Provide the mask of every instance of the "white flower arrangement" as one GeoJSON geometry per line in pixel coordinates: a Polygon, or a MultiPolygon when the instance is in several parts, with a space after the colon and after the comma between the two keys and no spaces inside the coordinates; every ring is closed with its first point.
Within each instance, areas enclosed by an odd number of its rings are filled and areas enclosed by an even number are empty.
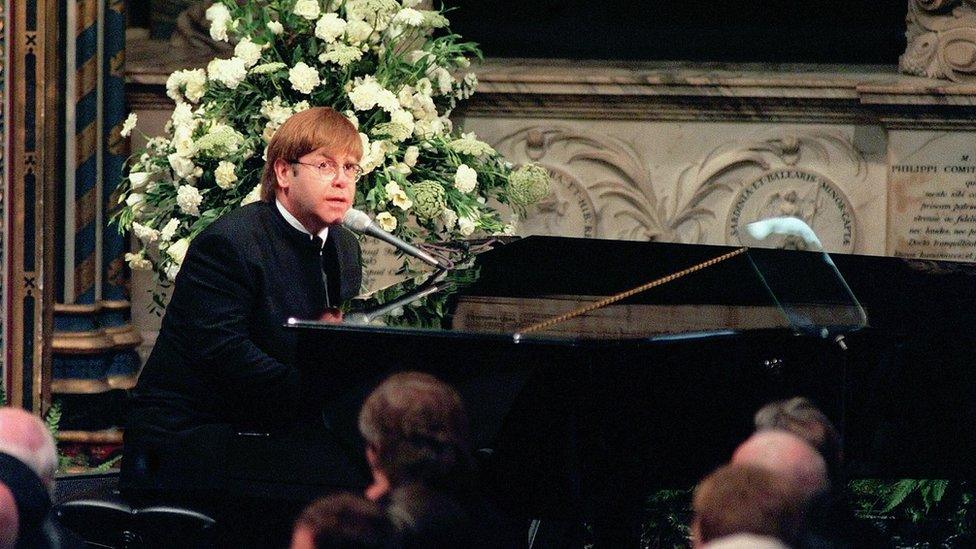
{"type": "MultiPolygon", "coordinates": [[[[359,130],[364,152],[361,163],[365,175],[357,186],[356,207],[372,213],[380,226],[407,240],[441,241],[477,234],[509,234],[514,230],[490,204],[503,203],[520,213],[549,193],[549,178],[545,169],[531,164],[516,169],[472,133],[455,133],[449,116],[457,101],[470,96],[478,82],[473,74],[460,75],[481,52],[445,29],[449,22],[440,11],[418,9],[418,0],[344,0],[218,0],[206,12],[212,38],[235,44],[232,58],[212,60],[206,68],[175,71],[166,82],[167,95],[177,103],[163,136],[151,138],[130,160],[115,218],[120,231],[133,231],[141,248],[125,257],[132,269],[152,269],[163,285],[174,280],[191,240],[217,218],[231,210],[259,199],[263,154],[271,137],[290,115],[313,106],[330,106],[345,115],[359,130]]],[[[131,116],[122,127],[125,136],[138,124],[131,116]]]]}

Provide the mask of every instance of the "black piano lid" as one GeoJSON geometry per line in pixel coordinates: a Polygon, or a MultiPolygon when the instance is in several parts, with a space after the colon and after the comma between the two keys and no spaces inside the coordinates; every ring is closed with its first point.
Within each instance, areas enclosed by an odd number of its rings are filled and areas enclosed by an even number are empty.
{"type": "Polygon", "coordinates": [[[478,255],[471,266],[409,280],[349,303],[350,310],[340,323],[290,320],[289,325],[348,330],[419,330],[521,340],[571,340],[583,345],[624,340],[669,340],[737,333],[747,330],[778,329],[826,337],[859,329],[865,325],[865,314],[828,256],[824,253],[757,249],[741,250],[731,247],[548,237],[529,237],[478,255]],[[577,315],[581,308],[728,254],[730,258],[620,300],[577,315]],[[556,320],[565,314],[572,318],[556,320]]]}

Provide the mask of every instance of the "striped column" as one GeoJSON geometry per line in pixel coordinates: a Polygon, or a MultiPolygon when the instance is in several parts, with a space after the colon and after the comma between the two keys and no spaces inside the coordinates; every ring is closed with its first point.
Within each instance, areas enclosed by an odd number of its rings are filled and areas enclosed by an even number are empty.
{"type": "MultiPolygon", "coordinates": [[[[124,3],[120,0],[70,0],[65,10],[66,28],[74,31],[67,41],[65,56],[66,97],[74,98],[65,105],[64,206],[63,249],[54,320],[52,393],[63,403],[62,432],[71,440],[84,442],[76,431],[94,431],[111,428],[119,423],[117,404],[122,399],[114,390],[133,386],[139,363],[135,349],[142,341],[129,322],[129,303],[127,299],[127,272],[123,259],[127,243],[108,222],[116,201],[125,155],[125,143],[119,133],[126,114],[123,81],[125,29],[124,3]]],[[[106,440],[103,432],[97,440],[106,440]]]]}

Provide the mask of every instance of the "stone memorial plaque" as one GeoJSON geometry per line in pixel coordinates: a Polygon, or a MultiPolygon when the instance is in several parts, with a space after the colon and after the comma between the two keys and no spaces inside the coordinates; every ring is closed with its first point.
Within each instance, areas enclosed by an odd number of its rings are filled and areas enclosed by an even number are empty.
{"type": "Polygon", "coordinates": [[[888,254],[893,256],[937,260],[976,261],[976,147],[970,134],[962,133],[920,132],[903,132],[892,135],[891,159],[889,167],[889,193],[888,254]]]}

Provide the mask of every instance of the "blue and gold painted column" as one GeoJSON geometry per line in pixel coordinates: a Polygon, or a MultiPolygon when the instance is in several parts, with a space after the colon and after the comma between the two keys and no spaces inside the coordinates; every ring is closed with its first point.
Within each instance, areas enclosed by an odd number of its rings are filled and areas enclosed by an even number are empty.
{"type": "Polygon", "coordinates": [[[120,0],[72,0],[67,3],[65,21],[69,32],[65,49],[65,139],[63,200],[64,224],[58,228],[63,244],[57,267],[54,327],[52,393],[63,405],[61,440],[113,442],[121,435],[104,432],[90,437],[90,431],[112,430],[120,423],[121,391],[134,385],[139,363],[135,349],[142,341],[130,323],[126,268],[123,259],[127,243],[108,222],[118,198],[117,190],[126,153],[125,142],[119,135],[126,112],[123,85],[125,26],[124,3],[120,0]]]}
{"type": "Polygon", "coordinates": [[[57,217],[54,206],[60,148],[59,124],[63,82],[59,68],[62,51],[58,41],[62,7],[56,0],[11,0],[7,33],[10,53],[8,70],[10,107],[5,123],[10,146],[6,156],[7,191],[4,204],[8,231],[5,236],[8,285],[5,297],[7,309],[6,382],[10,404],[40,413],[50,404],[50,349],[53,306],[54,222],[57,217]]]}

